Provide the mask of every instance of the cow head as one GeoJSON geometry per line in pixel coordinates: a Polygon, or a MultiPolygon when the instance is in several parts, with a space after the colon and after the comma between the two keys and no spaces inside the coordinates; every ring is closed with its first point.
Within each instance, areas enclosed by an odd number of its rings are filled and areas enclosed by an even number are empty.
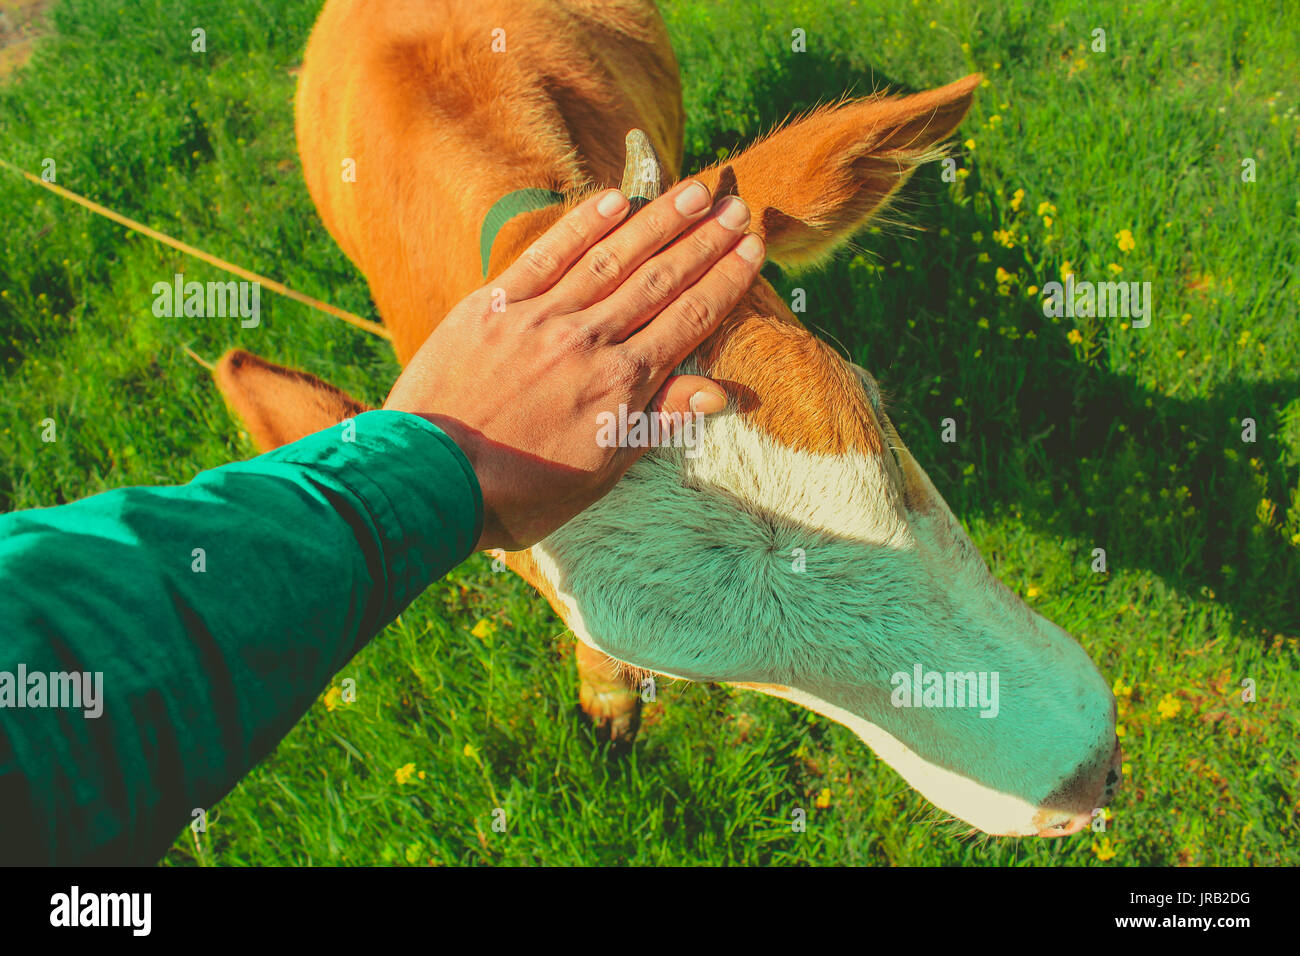
{"type": "MultiPolygon", "coordinates": [[[[581,641],[637,668],[694,680],[731,682],[802,704],[848,726],[936,806],[991,834],[1056,835],[1080,830],[1111,797],[1120,777],[1113,695],[1079,644],[997,581],[890,421],[873,377],[845,361],[801,325],[768,283],[760,278],[713,336],[687,361],[685,370],[711,376],[729,390],[731,405],[703,422],[696,448],[654,448],[602,499],[529,551],[511,556],[513,566],[540,588],[581,641]]],[[[979,76],[915,96],[872,98],[816,111],[698,176],[715,194],[736,193],[748,203],[771,260],[784,267],[808,266],[830,255],[873,216],[919,164],[936,156],[967,110],[979,76]]],[[[294,426],[278,427],[289,412],[268,407],[258,378],[283,376],[272,367],[240,354],[224,360],[217,378],[258,439],[289,440],[307,418],[339,417],[351,400],[321,383],[299,381],[294,426]]],[[[626,183],[652,193],[668,179],[636,136],[626,183]]],[[[493,252],[494,272],[522,252],[545,223],[540,221],[493,252]]]]}

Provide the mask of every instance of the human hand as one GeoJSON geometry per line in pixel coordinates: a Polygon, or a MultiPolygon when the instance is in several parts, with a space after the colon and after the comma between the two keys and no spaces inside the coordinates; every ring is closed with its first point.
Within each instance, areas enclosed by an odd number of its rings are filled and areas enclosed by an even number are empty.
{"type": "Polygon", "coordinates": [[[598,441],[598,415],[627,406],[628,413],[707,414],[725,408],[726,395],[717,384],[701,376],[671,376],[672,370],[717,327],[757,276],[765,251],[760,237],[743,233],[751,214],[738,197],[726,197],[711,208],[707,188],[689,179],[669,190],[619,228],[630,206],[618,189],[597,193],[569,212],[493,282],[460,302],[433,331],[396,383],[384,407],[422,415],[444,430],[466,454],[478,478],[484,499],[484,528],[477,547],[519,550],[543,538],[609,491],[645,448],[604,447],[598,441]],[[505,290],[505,308],[494,312],[494,290],[505,290]]]}

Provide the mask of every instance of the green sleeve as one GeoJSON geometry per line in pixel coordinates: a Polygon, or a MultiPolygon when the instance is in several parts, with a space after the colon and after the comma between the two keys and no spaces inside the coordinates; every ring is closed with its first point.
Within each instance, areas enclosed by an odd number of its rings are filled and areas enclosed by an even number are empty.
{"type": "Polygon", "coordinates": [[[202,473],[184,487],[115,489],[68,505],[0,515],[0,863],[155,863],[198,808],[209,809],[283,738],[338,670],[425,588],[473,552],[483,521],[480,487],[468,461],[448,436],[425,419],[400,412],[374,411],[259,457],[202,473]]]}

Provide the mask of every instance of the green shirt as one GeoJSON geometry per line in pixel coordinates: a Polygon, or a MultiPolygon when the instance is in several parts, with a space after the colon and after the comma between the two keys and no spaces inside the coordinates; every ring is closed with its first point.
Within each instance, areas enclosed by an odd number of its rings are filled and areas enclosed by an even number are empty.
{"type": "Polygon", "coordinates": [[[337,671],[429,585],[473,552],[483,521],[481,491],[469,462],[447,435],[418,415],[376,410],[258,457],[204,472],[184,487],[115,489],[68,505],[0,515],[0,863],[155,863],[198,808],[209,809],[284,737],[337,671]]]}

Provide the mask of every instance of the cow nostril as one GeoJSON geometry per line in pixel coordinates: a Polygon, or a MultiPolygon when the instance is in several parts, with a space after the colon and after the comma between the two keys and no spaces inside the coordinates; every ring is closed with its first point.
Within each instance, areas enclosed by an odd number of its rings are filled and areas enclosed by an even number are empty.
{"type": "Polygon", "coordinates": [[[1039,832],[1036,836],[1049,838],[1067,836],[1079,832],[1089,825],[1091,821],[1091,813],[1085,812],[1076,815],[1072,818],[1057,823],[1039,832]]]}
{"type": "Polygon", "coordinates": [[[1108,771],[1106,775],[1098,802],[1098,807],[1105,807],[1114,799],[1122,779],[1121,773],[1123,758],[1123,753],[1118,741],[1116,741],[1108,771]]]}

